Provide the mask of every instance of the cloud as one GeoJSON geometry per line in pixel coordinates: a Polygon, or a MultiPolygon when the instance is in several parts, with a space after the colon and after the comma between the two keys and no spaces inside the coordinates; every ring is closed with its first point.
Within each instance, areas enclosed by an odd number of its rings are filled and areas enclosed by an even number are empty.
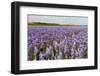
{"type": "Polygon", "coordinates": [[[31,22],[40,22],[51,23],[64,24],[74,24],[83,25],[87,25],[88,23],[88,17],[84,17],[72,16],[57,16],[43,15],[28,15],[28,21],[31,22]]]}

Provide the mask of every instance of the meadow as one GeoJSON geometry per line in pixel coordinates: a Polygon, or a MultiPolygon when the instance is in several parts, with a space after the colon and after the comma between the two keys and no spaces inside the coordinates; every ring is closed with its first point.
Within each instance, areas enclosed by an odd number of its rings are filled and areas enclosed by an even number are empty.
{"type": "Polygon", "coordinates": [[[41,23],[43,24],[39,23],[35,24],[33,22],[32,24],[28,24],[28,61],[41,60],[50,60],[67,59],[77,59],[88,58],[88,33],[87,26],[83,25],[65,25],[55,24],[51,24],[45,23],[47,24],[41,23]]]}

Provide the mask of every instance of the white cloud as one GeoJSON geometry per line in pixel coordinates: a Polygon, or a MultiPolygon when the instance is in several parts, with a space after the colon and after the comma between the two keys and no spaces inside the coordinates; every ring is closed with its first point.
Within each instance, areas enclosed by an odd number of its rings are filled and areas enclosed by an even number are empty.
{"type": "Polygon", "coordinates": [[[40,22],[51,23],[64,24],[74,24],[83,25],[87,25],[88,23],[88,17],[84,17],[70,16],[57,16],[43,15],[28,15],[28,20],[32,22],[40,22]]]}

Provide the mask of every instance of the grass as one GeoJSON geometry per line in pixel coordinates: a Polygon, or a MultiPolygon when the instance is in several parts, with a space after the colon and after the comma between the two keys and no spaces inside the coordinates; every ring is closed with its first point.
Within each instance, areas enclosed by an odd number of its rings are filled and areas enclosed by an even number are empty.
{"type": "Polygon", "coordinates": [[[28,26],[79,26],[75,24],[61,24],[51,23],[47,23],[35,22],[28,22],[28,26]]]}

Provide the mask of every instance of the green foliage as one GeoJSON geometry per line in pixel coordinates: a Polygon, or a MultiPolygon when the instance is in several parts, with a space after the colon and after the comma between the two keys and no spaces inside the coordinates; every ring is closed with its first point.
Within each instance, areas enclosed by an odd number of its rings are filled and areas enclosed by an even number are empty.
{"type": "Polygon", "coordinates": [[[34,54],[33,49],[30,49],[28,53],[28,57],[30,58],[27,59],[31,61],[34,60],[35,56],[34,58],[34,54]]]}
{"type": "Polygon", "coordinates": [[[48,26],[52,26],[59,25],[61,24],[51,23],[47,23],[35,22],[31,22],[33,23],[28,23],[28,25],[32,25],[32,26],[36,25],[40,25],[43,26],[41,25],[46,26],[44,25],[48,26]]]}
{"type": "Polygon", "coordinates": [[[50,23],[38,22],[28,22],[28,26],[78,26],[75,24],[60,24],[54,23],[50,23]]]}

